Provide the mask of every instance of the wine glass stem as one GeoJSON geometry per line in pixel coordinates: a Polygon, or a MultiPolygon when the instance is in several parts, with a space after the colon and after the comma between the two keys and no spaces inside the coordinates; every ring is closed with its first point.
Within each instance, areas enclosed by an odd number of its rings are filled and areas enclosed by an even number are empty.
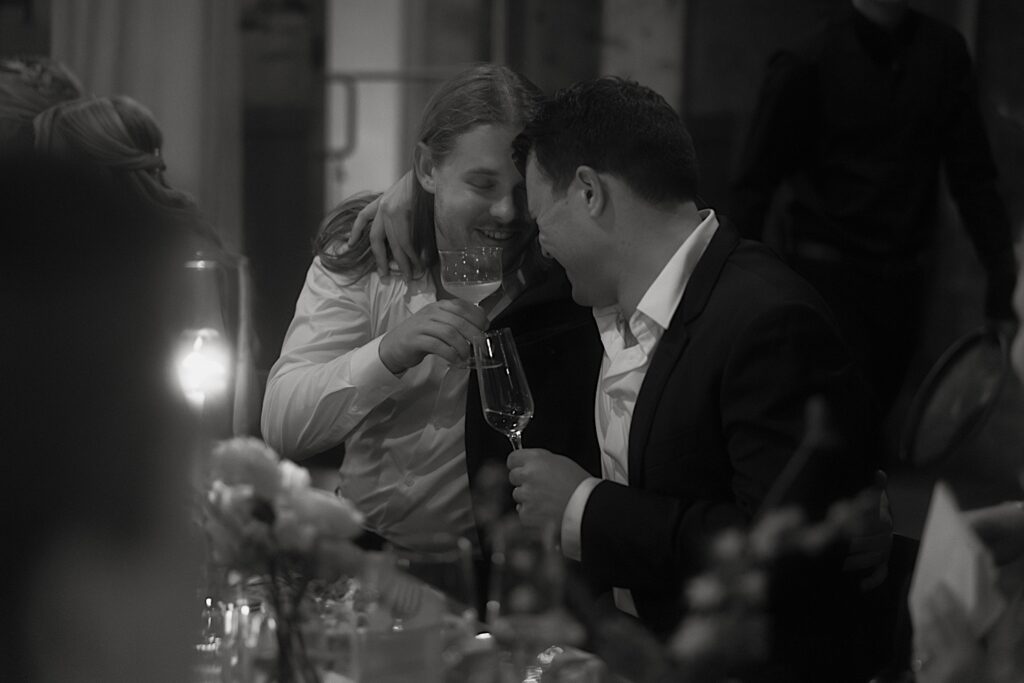
{"type": "Polygon", "coordinates": [[[520,433],[514,433],[509,435],[509,439],[511,443],[514,450],[522,449],[522,441],[520,433]]]}

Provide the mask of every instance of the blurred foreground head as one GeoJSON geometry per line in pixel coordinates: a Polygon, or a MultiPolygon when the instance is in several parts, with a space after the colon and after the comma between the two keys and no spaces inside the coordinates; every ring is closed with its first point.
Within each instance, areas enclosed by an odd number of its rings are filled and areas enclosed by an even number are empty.
{"type": "Polygon", "coordinates": [[[5,612],[0,661],[5,680],[150,681],[187,680],[187,621],[195,563],[189,550],[186,487],[188,455],[184,427],[168,376],[171,333],[164,321],[165,300],[174,295],[173,235],[87,169],[39,158],[0,161],[0,206],[7,252],[0,289],[3,322],[0,338],[4,403],[1,414],[5,464],[0,486],[0,524],[8,559],[1,582],[5,612]]]}
{"type": "Polygon", "coordinates": [[[111,97],[92,97],[61,103],[39,114],[34,121],[35,148],[43,153],[92,166],[111,183],[122,188],[168,223],[205,240],[208,244],[197,244],[196,248],[219,246],[220,242],[214,231],[202,218],[195,202],[191,196],[173,187],[165,177],[166,165],[163,155],[163,135],[151,111],[129,96],[111,97]]]}
{"type": "Polygon", "coordinates": [[[39,113],[61,102],[82,97],[82,89],[78,79],[60,62],[42,56],[0,56],[0,156],[31,148],[33,143],[32,121],[39,113]]]}

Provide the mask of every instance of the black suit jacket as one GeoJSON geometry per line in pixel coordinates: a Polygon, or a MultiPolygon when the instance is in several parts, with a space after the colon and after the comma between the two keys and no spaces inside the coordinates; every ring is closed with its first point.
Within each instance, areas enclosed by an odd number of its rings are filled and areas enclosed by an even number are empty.
{"type": "Polygon", "coordinates": [[[696,267],[670,325],[656,347],[635,405],[629,436],[629,487],[605,480],[594,489],[583,514],[581,534],[583,571],[598,582],[631,590],[641,620],[657,633],[668,634],[683,614],[678,590],[683,580],[703,565],[703,546],[714,533],[727,526],[748,524],[803,438],[806,405],[811,396],[822,395],[839,419],[837,429],[852,447],[824,453],[790,495],[819,514],[828,503],[854,493],[869,483],[872,470],[864,437],[873,433],[874,417],[860,376],[828,310],[815,291],[761,244],[740,239],[734,228],[723,221],[696,267]]]}

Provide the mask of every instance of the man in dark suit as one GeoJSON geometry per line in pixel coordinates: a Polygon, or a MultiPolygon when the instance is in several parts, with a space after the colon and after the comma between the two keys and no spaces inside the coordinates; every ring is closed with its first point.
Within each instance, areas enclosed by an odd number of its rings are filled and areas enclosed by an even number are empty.
{"type": "Polygon", "coordinates": [[[873,469],[864,439],[874,430],[866,391],[832,316],[816,292],[761,245],[740,239],[735,229],[695,203],[697,176],[693,144],[678,114],[656,92],[632,82],[605,78],[574,85],[558,94],[527,129],[526,181],[530,212],[539,225],[541,246],[565,268],[576,302],[592,308],[604,348],[595,409],[602,478],[593,477],[572,459],[541,449],[522,449],[508,456],[509,478],[522,522],[560,527],[563,553],[579,562],[589,579],[612,588],[616,605],[658,633],[667,634],[680,618],[679,584],[701,564],[701,547],[718,529],[749,523],[803,438],[807,401],[822,395],[838,419],[837,430],[852,448],[834,449],[805,476],[801,498],[814,513],[868,485],[873,469]]]}

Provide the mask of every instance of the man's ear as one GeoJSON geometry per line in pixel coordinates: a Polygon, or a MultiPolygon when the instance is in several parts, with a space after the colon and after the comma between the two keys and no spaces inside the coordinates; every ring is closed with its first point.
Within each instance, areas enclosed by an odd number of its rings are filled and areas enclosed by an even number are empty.
{"type": "Polygon", "coordinates": [[[597,218],[603,211],[608,198],[607,189],[597,172],[589,166],[581,166],[576,169],[574,181],[575,191],[580,192],[580,197],[586,207],[587,211],[592,218],[597,218]]]}
{"type": "Polygon", "coordinates": [[[414,151],[414,170],[418,182],[425,191],[432,194],[436,191],[436,182],[435,178],[436,168],[432,153],[425,143],[419,142],[414,151]]]}

